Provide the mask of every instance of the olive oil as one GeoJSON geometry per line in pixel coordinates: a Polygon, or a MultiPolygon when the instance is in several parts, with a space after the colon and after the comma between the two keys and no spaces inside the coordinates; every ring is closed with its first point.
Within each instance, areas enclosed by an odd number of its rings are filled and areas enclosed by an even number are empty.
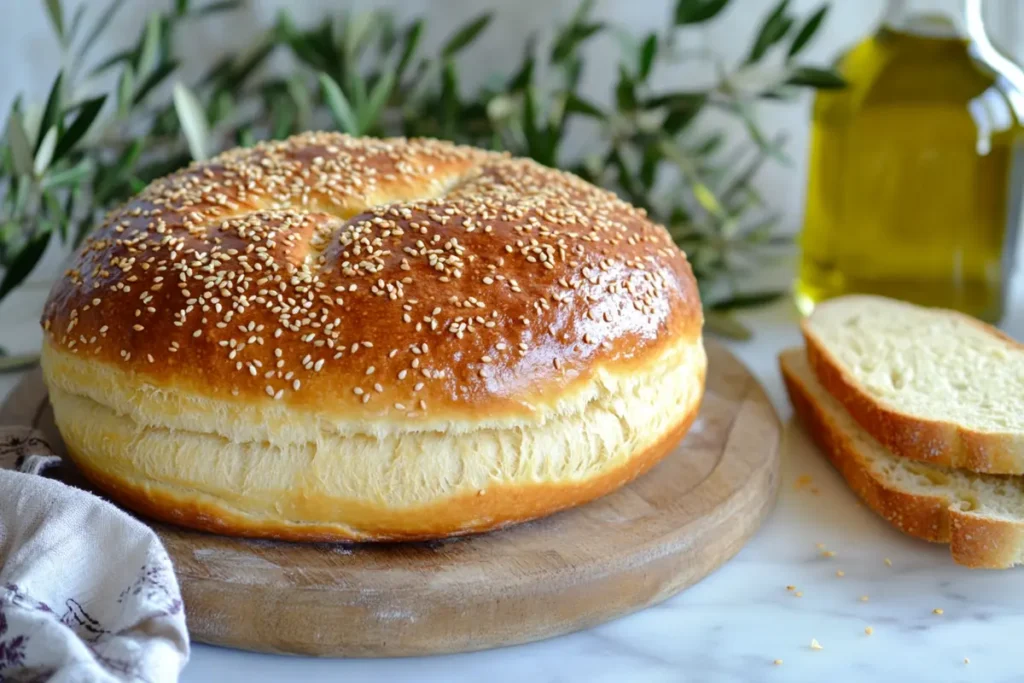
{"type": "Polygon", "coordinates": [[[874,293],[931,305],[954,308],[991,321],[1002,315],[1004,294],[1019,217],[1021,179],[1013,177],[1019,151],[1019,123],[1013,108],[1020,96],[1000,70],[979,60],[975,44],[961,37],[947,19],[918,16],[898,26],[888,24],[847,53],[839,65],[849,85],[843,90],[819,92],[814,105],[808,188],[796,298],[801,310],[808,313],[817,301],[847,293],[874,293]]]}

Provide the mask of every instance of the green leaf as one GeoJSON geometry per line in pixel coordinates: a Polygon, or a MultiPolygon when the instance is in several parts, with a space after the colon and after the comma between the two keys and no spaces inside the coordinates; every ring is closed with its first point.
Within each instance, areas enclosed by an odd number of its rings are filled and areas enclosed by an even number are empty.
{"type": "Polygon", "coordinates": [[[361,12],[357,13],[350,13],[344,26],[343,45],[349,60],[354,61],[365,47],[372,33],[377,15],[371,12],[361,12]]]}
{"type": "Polygon", "coordinates": [[[65,38],[63,12],[60,0],[45,0],[45,4],[49,18],[59,39],[61,44],[65,44],[65,38]]]}
{"type": "Polygon", "coordinates": [[[71,185],[75,185],[87,177],[92,171],[93,164],[91,159],[85,158],[74,166],[57,172],[47,174],[42,180],[41,185],[42,189],[46,190],[71,185]]]}
{"type": "Polygon", "coordinates": [[[236,132],[236,142],[239,146],[246,147],[250,147],[255,144],[255,138],[251,126],[243,126],[236,132]]]}
{"type": "Polygon", "coordinates": [[[662,158],[660,150],[657,145],[649,145],[644,148],[639,175],[641,184],[649,191],[652,187],[657,176],[657,172],[662,158]]]}
{"type": "MultiPolygon", "coordinates": [[[[115,15],[123,5],[126,0],[112,0],[97,19],[88,35],[84,40],[76,56],[79,61],[87,53],[104,29],[109,27],[115,15]]],[[[97,73],[98,69],[92,72],[97,73]]]]}
{"type": "Polygon", "coordinates": [[[60,119],[62,92],[63,72],[60,72],[56,78],[51,88],[39,125],[37,138],[34,153],[38,153],[39,148],[43,141],[44,133],[54,126],[58,125],[60,119]]]}
{"type": "Polygon", "coordinates": [[[35,156],[33,164],[33,172],[36,177],[40,177],[49,167],[52,160],[58,137],[58,129],[55,125],[50,127],[42,137],[35,156]]]}
{"type": "Polygon", "coordinates": [[[192,157],[196,160],[203,160],[208,158],[210,140],[208,124],[202,105],[193,93],[181,82],[174,83],[173,98],[175,108],[192,157]]]}
{"type": "Polygon", "coordinates": [[[155,11],[149,15],[146,26],[141,51],[136,68],[137,75],[145,78],[154,68],[158,61],[161,38],[161,16],[155,11]]]}
{"type": "Polygon", "coordinates": [[[90,76],[95,76],[100,74],[112,67],[124,62],[129,62],[133,60],[135,56],[135,49],[124,49],[112,55],[91,70],[90,76]]]}
{"type": "Polygon", "coordinates": [[[535,64],[535,53],[537,41],[537,34],[531,34],[524,43],[523,59],[519,69],[515,73],[509,81],[508,90],[514,92],[522,90],[529,86],[532,81],[535,64]]]}
{"type": "Polygon", "coordinates": [[[442,71],[442,83],[440,108],[441,134],[448,139],[455,139],[457,134],[458,116],[461,106],[459,94],[457,71],[452,60],[447,60],[442,71]]]}
{"type": "Polygon", "coordinates": [[[30,167],[29,174],[18,176],[16,184],[15,196],[11,213],[14,216],[19,217],[24,215],[26,206],[28,203],[28,198],[32,191],[34,185],[30,167]]]}
{"type": "Polygon", "coordinates": [[[605,119],[605,114],[597,106],[582,98],[575,93],[570,93],[566,101],[565,110],[566,113],[575,113],[601,120],[605,119]]]}
{"type": "Polygon", "coordinates": [[[120,118],[127,114],[131,107],[134,88],[134,71],[131,65],[127,64],[124,68],[119,79],[117,88],[118,108],[118,114],[120,118]]]}
{"type": "Polygon", "coordinates": [[[724,141],[724,136],[720,133],[715,132],[709,135],[698,145],[694,148],[693,153],[698,156],[703,157],[707,157],[715,153],[721,146],[724,141]]]}
{"type": "Polygon", "coordinates": [[[441,58],[446,59],[452,57],[462,50],[470,45],[488,25],[492,18],[492,13],[486,12],[463,26],[454,33],[443,46],[441,52],[441,58]]]}
{"type": "Polygon", "coordinates": [[[211,2],[199,8],[192,11],[192,16],[197,17],[239,9],[243,6],[243,0],[220,0],[215,2],[211,2]]]}
{"type": "Polygon", "coordinates": [[[657,34],[651,33],[643,43],[640,54],[638,76],[640,80],[646,80],[650,74],[658,48],[657,34]]]}
{"type": "Polygon", "coordinates": [[[793,24],[793,19],[788,16],[787,12],[789,0],[781,0],[764,22],[747,58],[746,63],[756,62],[774,45],[783,39],[793,24]]]}
{"type": "Polygon", "coordinates": [[[321,72],[318,77],[322,92],[333,119],[339,129],[352,135],[359,135],[359,121],[343,92],[334,80],[325,73],[321,72]]]}
{"type": "Polygon", "coordinates": [[[820,27],[829,9],[829,5],[823,5],[806,21],[799,31],[791,44],[787,54],[788,59],[796,56],[809,42],[820,27]]]}
{"type": "Polygon", "coordinates": [[[184,16],[188,12],[189,6],[189,0],[176,0],[175,5],[175,12],[179,17],[184,16]]]}
{"type": "Polygon", "coordinates": [[[801,66],[796,68],[786,83],[795,86],[806,86],[821,89],[839,89],[847,87],[847,83],[840,74],[831,69],[801,66]]]}
{"type": "Polygon", "coordinates": [[[66,131],[61,135],[54,153],[54,160],[61,160],[87,132],[100,111],[106,99],[106,94],[86,101],[81,105],[75,118],[66,131]]]}
{"type": "Polygon", "coordinates": [[[20,175],[28,175],[32,173],[33,167],[33,153],[31,144],[25,130],[21,114],[15,110],[8,118],[7,137],[10,145],[15,171],[20,175]]]}
{"type": "Polygon", "coordinates": [[[10,263],[0,284],[0,300],[27,278],[43,255],[52,235],[52,231],[39,229],[19,251],[10,263]]]}
{"type": "Polygon", "coordinates": [[[71,44],[76,37],[86,10],[86,4],[81,4],[76,9],[69,27],[66,34],[65,47],[71,44]]]}
{"type": "Polygon", "coordinates": [[[628,199],[636,204],[642,204],[643,194],[633,181],[634,174],[628,167],[620,149],[616,146],[609,155],[609,163],[615,167],[617,171],[617,180],[619,185],[626,194],[628,199]]]}
{"type": "Polygon", "coordinates": [[[396,80],[400,81],[407,67],[409,62],[414,55],[422,34],[423,28],[423,19],[417,19],[410,24],[406,30],[403,40],[403,49],[399,60],[395,69],[395,76],[396,80]]]}
{"type": "Polygon", "coordinates": [[[719,201],[712,191],[704,184],[700,182],[694,182],[691,188],[695,198],[702,207],[709,213],[718,217],[724,217],[725,213],[719,201]]]}
{"type": "Polygon", "coordinates": [[[158,86],[170,75],[175,71],[179,64],[177,60],[171,60],[160,65],[141,82],[136,89],[133,99],[133,104],[138,104],[154,89],[158,86]]]}
{"type": "Polygon", "coordinates": [[[532,156],[534,152],[540,148],[542,144],[541,136],[536,124],[535,88],[529,87],[523,92],[523,109],[522,126],[528,149],[532,156]]]}
{"type": "Polygon", "coordinates": [[[752,332],[734,317],[726,312],[714,311],[707,311],[705,314],[705,325],[709,331],[724,337],[740,341],[744,341],[749,340],[752,336],[752,332]]]}
{"type": "Polygon", "coordinates": [[[675,7],[674,18],[676,25],[686,25],[706,22],[718,15],[728,4],[729,0],[678,0],[675,7]]]}
{"type": "Polygon", "coordinates": [[[582,0],[577,7],[569,21],[569,25],[574,25],[581,24],[586,17],[591,13],[596,3],[596,0],[582,0]]]}
{"type": "Polygon", "coordinates": [[[282,97],[278,97],[273,99],[275,103],[271,108],[272,112],[271,133],[271,139],[282,139],[287,137],[292,131],[298,113],[296,107],[287,99],[282,97]]]}
{"type": "Polygon", "coordinates": [[[615,93],[617,106],[620,111],[625,112],[631,112],[637,109],[637,102],[635,92],[635,84],[624,66],[620,64],[619,69],[619,79],[617,83],[615,93]]]}
{"type": "Polygon", "coordinates": [[[355,67],[347,70],[345,82],[349,96],[350,102],[354,110],[361,112],[365,106],[367,101],[367,93],[365,80],[355,67]]]}
{"type": "Polygon", "coordinates": [[[295,105],[297,118],[302,121],[309,117],[313,104],[311,95],[301,76],[294,76],[287,81],[286,89],[295,105]]]}
{"type": "Polygon", "coordinates": [[[371,91],[366,105],[360,113],[360,130],[363,134],[368,131],[376,124],[382,113],[395,84],[393,72],[385,71],[371,91]]]}
{"type": "Polygon", "coordinates": [[[570,25],[558,38],[552,48],[551,59],[552,63],[559,63],[567,60],[584,41],[603,29],[603,24],[599,23],[588,24],[570,25]]]}
{"type": "Polygon", "coordinates": [[[715,311],[728,311],[752,308],[763,306],[779,300],[788,295],[788,290],[776,290],[763,292],[743,294],[733,296],[726,299],[717,301],[710,305],[708,310],[715,311]]]}
{"type": "Polygon", "coordinates": [[[105,204],[127,180],[129,170],[133,168],[143,149],[143,139],[134,139],[122,152],[112,166],[99,169],[95,183],[95,199],[98,204],[105,204]]]}

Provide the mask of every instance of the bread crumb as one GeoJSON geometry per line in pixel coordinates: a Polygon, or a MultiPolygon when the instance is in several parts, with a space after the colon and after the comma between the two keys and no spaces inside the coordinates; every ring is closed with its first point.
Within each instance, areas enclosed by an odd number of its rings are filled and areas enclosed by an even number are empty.
{"type": "Polygon", "coordinates": [[[871,626],[867,626],[864,630],[865,634],[869,636],[873,634],[873,629],[871,626]]]}
{"type": "Polygon", "coordinates": [[[783,660],[781,659],[775,659],[773,662],[773,664],[777,666],[783,664],[783,660]]]}
{"type": "Polygon", "coordinates": [[[810,490],[813,495],[818,495],[820,494],[820,490],[816,487],[811,487],[810,490]]]}
{"type": "Polygon", "coordinates": [[[823,646],[814,638],[812,638],[810,642],[810,648],[813,650],[822,650],[823,646]]]}
{"type": "Polygon", "coordinates": [[[940,608],[937,608],[933,609],[933,614],[938,615],[942,615],[944,612],[944,610],[940,608]]]}
{"type": "Polygon", "coordinates": [[[818,542],[814,545],[820,550],[824,550],[825,548],[825,544],[818,542]]]}
{"type": "Polygon", "coordinates": [[[885,558],[884,562],[887,566],[892,567],[892,563],[891,559],[887,558],[885,558]]]}
{"type": "Polygon", "coordinates": [[[837,570],[836,573],[835,573],[838,578],[841,578],[845,576],[845,572],[841,570],[837,570]]]}
{"type": "Polygon", "coordinates": [[[795,590],[796,587],[793,585],[787,585],[786,588],[787,591],[791,591],[795,590]]]}
{"type": "Polygon", "coordinates": [[[966,657],[965,656],[964,661],[963,659],[965,665],[970,664],[970,659],[966,657]]]}
{"type": "Polygon", "coordinates": [[[868,602],[869,600],[869,596],[865,595],[863,595],[858,599],[862,602],[868,602]]]}
{"type": "Polygon", "coordinates": [[[803,595],[802,591],[798,591],[793,595],[798,598],[803,597],[803,595]]]}
{"type": "Polygon", "coordinates": [[[821,553],[822,556],[826,558],[830,558],[835,557],[836,553],[835,551],[829,550],[823,550],[821,553]]]}
{"type": "Polygon", "coordinates": [[[798,476],[794,485],[795,489],[799,490],[809,485],[812,480],[810,475],[805,474],[798,476]]]}

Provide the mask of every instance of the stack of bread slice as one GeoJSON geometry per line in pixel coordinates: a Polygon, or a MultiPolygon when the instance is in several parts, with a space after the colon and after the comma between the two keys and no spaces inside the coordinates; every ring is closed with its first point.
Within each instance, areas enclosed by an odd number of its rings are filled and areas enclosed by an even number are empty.
{"type": "Polygon", "coordinates": [[[995,329],[965,315],[869,296],[848,296],[824,302],[801,324],[806,347],[787,350],[780,355],[781,372],[796,413],[826,456],[866,504],[900,530],[926,541],[949,543],[954,561],[970,567],[1002,568],[1024,563],[1024,347],[995,329]]]}

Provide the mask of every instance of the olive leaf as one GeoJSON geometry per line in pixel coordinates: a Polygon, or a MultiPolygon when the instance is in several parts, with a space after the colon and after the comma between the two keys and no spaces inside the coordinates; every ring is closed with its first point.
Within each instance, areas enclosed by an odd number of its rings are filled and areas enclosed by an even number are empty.
{"type": "Polygon", "coordinates": [[[38,135],[35,147],[34,153],[38,154],[39,148],[43,141],[44,137],[44,133],[54,126],[58,124],[62,101],[62,87],[64,74],[60,71],[51,87],[40,121],[38,129],[38,135]]]}
{"type": "Polygon", "coordinates": [[[769,14],[752,46],[748,56],[746,62],[751,63],[761,59],[768,50],[777,43],[784,39],[794,22],[787,12],[789,0],[781,0],[774,10],[769,14]]]}
{"type": "Polygon", "coordinates": [[[187,141],[189,150],[193,159],[200,160],[208,158],[209,152],[209,128],[203,108],[195,94],[180,82],[175,82],[173,92],[174,106],[181,124],[182,129],[187,141]]]}
{"type": "Polygon", "coordinates": [[[54,160],[59,160],[80,141],[82,137],[86,134],[98,115],[106,99],[106,94],[87,100],[81,105],[75,118],[65,132],[61,135],[53,154],[54,160]]]}
{"type": "Polygon", "coordinates": [[[817,32],[824,20],[829,10],[829,5],[823,5],[804,23],[793,40],[788,50],[787,57],[792,58],[799,54],[806,46],[817,32]]]}
{"type": "Polygon", "coordinates": [[[318,77],[322,91],[332,117],[339,129],[353,135],[358,135],[360,130],[360,122],[347,98],[338,85],[328,74],[321,72],[318,77]]]}
{"type": "Polygon", "coordinates": [[[0,300],[27,278],[44,253],[52,235],[52,231],[46,230],[37,230],[35,234],[29,239],[17,253],[8,265],[0,284],[0,300]]]}
{"type": "Polygon", "coordinates": [[[847,83],[840,75],[833,70],[806,66],[800,66],[793,70],[792,74],[786,82],[790,85],[814,87],[820,89],[837,89],[846,87],[847,83]]]}
{"type": "Polygon", "coordinates": [[[33,162],[33,174],[38,177],[41,176],[48,167],[53,157],[57,142],[58,134],[58,130],[56,126],[51,126],[42,137],[33,162]]]}
{"type": "Polygon", "coordinates": [[[465,25],[455,32],[444,45],[441,51],[441,58],[445,60],[454,56],[472,43],[484,30],[490,22],[493,15],[490,13],[485,13],[465,25]]]}
{"type": "Polygon", "coordinates": [[[14,170],[19,175],[32,174],[34,157],[31,143],[25,130],[21,114],[15,110],[8,119],[7,134],[7,140],[10,146],[14,163],[14,170]]]}
{"type": "Polygon", "coordinates": [[[683,25],[707,22],[719,14],[728,4],[729,0],[677,0],[674,15],[675,25],[683,25]]]}
{"type": "Polygon", "coordinates": [[[63,9],[60,0],[45,0],[45,5],[47,13],[57,35],[63,44],[65,39],[65,35],[63,13],[63,9]]]}

